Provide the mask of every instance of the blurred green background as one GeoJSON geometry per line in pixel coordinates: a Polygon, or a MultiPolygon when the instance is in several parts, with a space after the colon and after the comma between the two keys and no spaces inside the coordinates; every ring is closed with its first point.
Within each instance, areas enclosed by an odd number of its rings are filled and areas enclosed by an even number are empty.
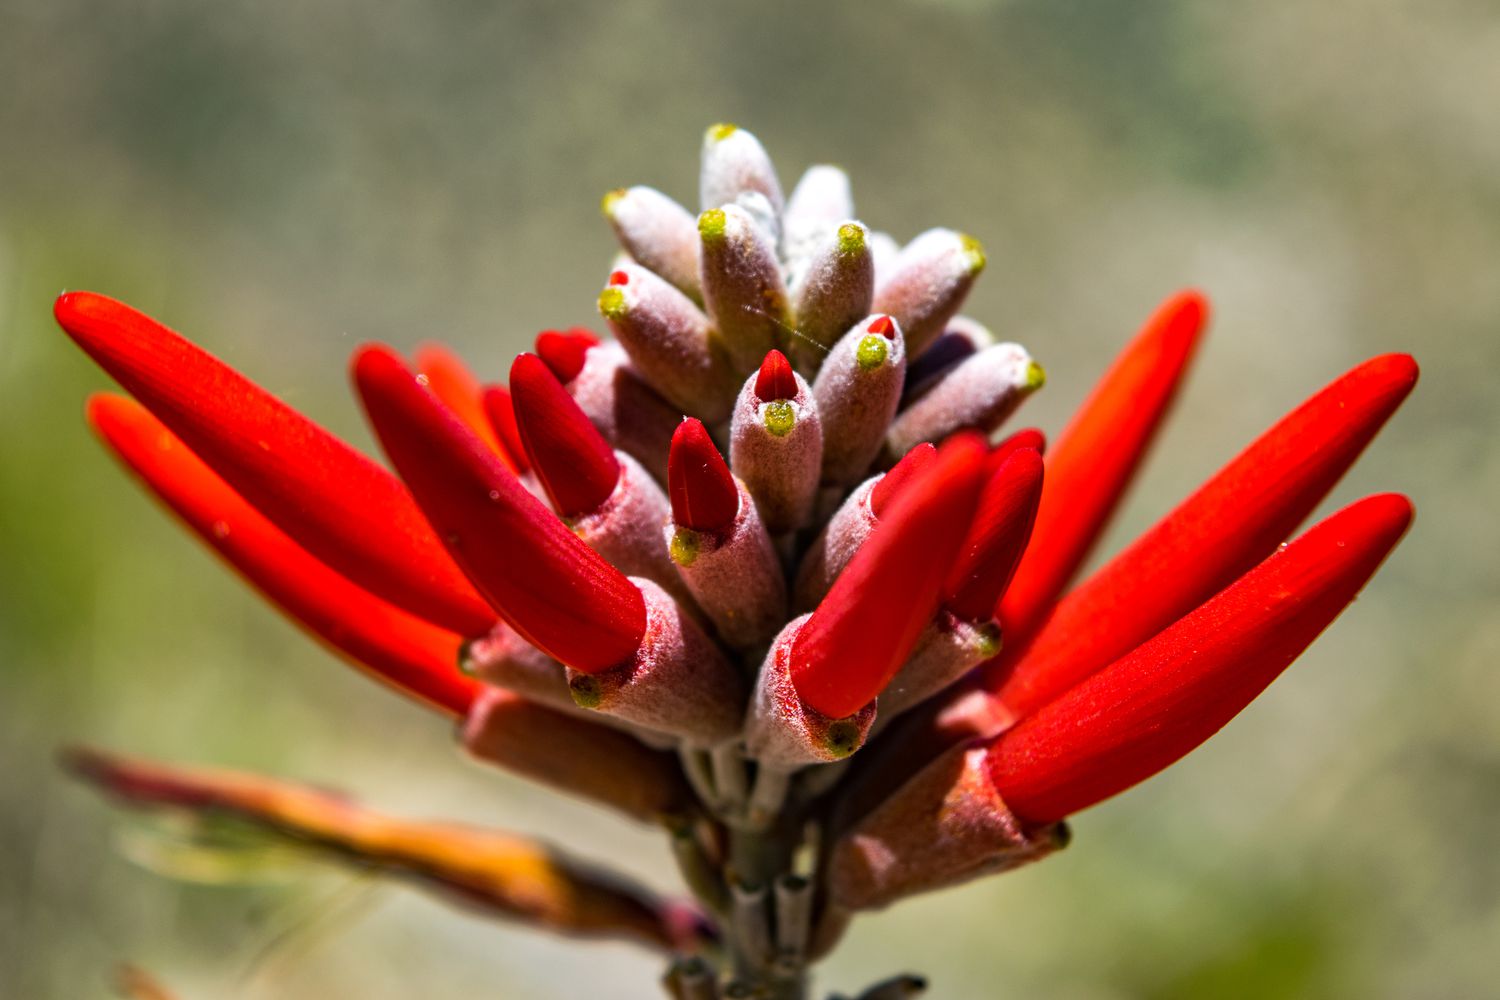
{"type": "Polygon", "coordinates": [[[0,7],[0,996],[102,997],[111,964],[130,958],[158,971],[185,999],[656,996],[657,962],[624,946],[576,944],[474,920],[416,893],[333,873],[236,887],[183,886],[140,869],[119,850],[129,823],[57,773],[54,748],[78,740],[175,759],[248,767],[342,787],[397,813],[465,818],[549,835],[669,886],[675,881],[659,838],[461,760],[446,727],[341,667],[258,603],[145,500],[92,442],[80,417],[85,394],[108,384],[50,323],[49,302],[64,287],[104,290],[164,319],[338,431],[369,442],[345,385],[343,359],[359,341],[448,339],[493,378],[538,328],[586,322],[613,246],[596,204],[608,187],[647,182],[692,203],[701,129],[733,120],[760,134],[790,182],[812,161],[846,165],[865,221],[903,237],[941,223],[979,235],[991,261],[967,311],[1034,350],[1052,377],[1023,418],[1055,432],[1125,338],[1163,295],[1191,283],[1211,293],[1217,318],[1177,417],[1114,528],[1108,549],[1140,530],[1283,411],[1352,364],[1382,350],[1412,350],[1424,366],[1423,384],[1327,506],[1391,488],[1416,498],[1417,526],[1358,604],[1249,712],[1171,773],[1078,818],[1073,848],[1042,866],[913,902],[860,922],[821,980],[845,990],[906,968],[930,974],[938,997],[1493,997],[1493,950],[1500,937],[1500,444],[1500,14],[1489,0],[1190,3],[985,2],[480,4],[11,0],[0,7]]]}

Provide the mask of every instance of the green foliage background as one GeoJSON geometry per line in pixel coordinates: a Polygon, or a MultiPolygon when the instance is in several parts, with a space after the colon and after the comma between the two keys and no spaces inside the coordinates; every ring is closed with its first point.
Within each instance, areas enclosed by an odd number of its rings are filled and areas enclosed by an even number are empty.
{"type": "Polygon", "coordinates": [[[0,996],[102,997],[108,967],[126,957],[159,971],[185,998],[654,996],[655,963],[622,946],[580,945],[475,921],[415,894],[328,872],[212,888],[165,881],[131,864],[119,849],[127,823],[57,773],[54,748],[69,741],[264,770],[346,788],[393,811],[466,818],[549,835],[671,885],[663,841],[461,760],[444,725],[353,676],[261,606],[144,500],[91,441],[80,417],[85,394],[107,383],[51,325],[49,301],[64,287],[104,290],[163,318],[337,430],[369,442],[343,381],[343,359],[358,341],[449,339],[492,378],[539,327],[594,322],[591,305],[613,248],[596,203],[606,188],[643,181],[692,202],[699,134],[710,121],[733,120],[759,133],[790,180],[811,161],[849,167],[864,220],[906,238],[930,224],[958,225],[985,240],[991,263],[968,311],[1033,348],[1052,378],[1023,418],[1054,431],[1154,302],[1189,282],[1211,292],[1217,316],[1189,392],[1110,538],[1117,547],[1299,399],[1369,354],[1410,349],[1424,365],[1424,383],[1328,505],[1393,488],[1417,499],[1418,525],[1359,604],[1251,710],[1171,774],[1078,818],[1073,848],[1035,869],[910,903],[860,923],[822,981],[844,989],[909,967],[930,974],[940,998],[1465,997],[1492,995],[1500,893],[1500,578],[1500,394],[1500,15],[1484,0],[1108,4],[1078,0],[548,4],[12,0],[0,7],[0,996]]]}

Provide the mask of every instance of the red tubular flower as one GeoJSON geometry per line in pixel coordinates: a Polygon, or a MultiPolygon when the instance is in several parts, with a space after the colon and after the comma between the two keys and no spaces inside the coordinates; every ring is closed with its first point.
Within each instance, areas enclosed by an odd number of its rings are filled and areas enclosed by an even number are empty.
{"type": "MultiPolygon", "coordinates": [[[[995,690],[1008,708],[1023,716],[1145,640],[1218,591],[1274,549],[1304,519],[1344,473],[1416,383],[1417,367],[1408,355],[1384,355],[1364,363],[1319,392],[1270,429],[1179,506],[1065,598],[1039,630],[995,690]]],[[[998,670],[990,676],[992,684],[1002,676],[998,670]]]]}
{"type": "Polygon", "coordinates": [[[143,314],[104,296],[80,292],[63,294],[54,305],[56,320],[81,348],[145,406],[241,496],[318,559],[393,604],[467,636],[484,634],[496,618],[448,557],[404,487],[385,470],[194,345],[143,314]]]}
{"type": "Polygon", "coordinates": [[[588,349],[599,344],[598,338],[585,328],[573,328],[566,331],[547,330],[539,333],[535,341],[535,352],[558,379],[565,385],[573,381],[583,369],[588,349]]]}
{"type": "Polygon", "coordinates": [[[851,716],[874,698],[897,672],[936,610],[943,581],[972,518],[981,484],[984,444],[976,435],[958,435],[939,450],[933,466],[903,490],[798,634],[791,656],[790,672],[798,695],[819,713],[835,719],[851,716]]]}
{"type": "Polygon", "coordinates": [[[795,398],[799,394],[792,367],[786,356],[778,350],[772,350],[766,354],[757,373],[754,392],[757,398],[764,403],[795,398]]]}
{"type": "Polygon", "coordinates": [[[187,525],[274,604],[327,645],[384,682],[451,715],[465,716],[478,693],[480,684],[457,671],[460,636],[415,617],[375,597],[316,559],[251,506],[142,406],[122,397],[99,393],[89,400],[87,418],[106,445],[187,525]]]}
{"type": "Polygon", "coordinates": [[[510,388],[516,419],[529,461],[557,511],[565,517],[574,517],[597,510],[612,494],[620,477],[620,465],[613,450],[541,358],[524,352],[513,361],[510,376],[510,388]]]}
{"type": "Polygon", "coordinates": [[[1020,639],[1031,632],[1089,554],[1143,458],[1174,397],[1208,319],[1208,303],[1199,292],[1184,290],[1163,303],[1104,375],[1047,456],[1046,483],[1037,517],[1036,542],[1029,548],[1005,597],[1001,617],[1011,641],[1020,639]]]}
{"type": "Polygon", "coordinates": [[[1013,451],[987,481],[981,493],[974,518],[944,585],[945,605],[957,618],[972,622],[988,621],[997,614],[997,605],[1013,575],[1030,537],[1043,485],[1043,463],[1039,452],[1029,447],[1013,451]]]}
{"type": "Polygon", "coordinates": [[[1413,512],[1409,500],[1397,494],[1383,494],[1361,500],[1323,521],[1159,635],[1043,707],[995,740],[988,754],[989,777],[1009,808],[1026,822],[1038,825],[1056,821],[1116,794],[1164,769],[1213,735],[1273,681],[1352,600],[1407,529],[1413,512]]]}
{"type": "Polygon", "coordinates": [[[685,418],[673,435],[669,460],[669,492],[675,525],[698,531],[718,533],[734,521],[739,509],[739,492],[727,464],[701,422],[694,418],[685,418]]]}
{"type": "Polygon", "coordinates": [[[937,450],[935,445],[925,442],[911,448],[894,467],[884,474],[871,490],[870,499],[871,511],[878,519],[891,502],[902,492],[906,485],[925,473],[936,460],[937,450]]]}
{"type": "Polygon", "coordinates": [[[1046,439],[1044,433],[1035,428],[1025,428],[1003,439],[992,448],[986,459],[988,469],[992,471],[997,470],[1011,454],[1020,449],[1029,448],[1036,451],[1040,455],[1046,455],[1046,439]]]}
{"type": "Polygon", "coordinates": [[[408,370],[398,356],[386,349],[371,346],[356,353],[354,378],[377,436],[458,563],[516,632],[553,657],[585,674],[603,671],[628,659],[638,648],[645,629],[645,605],[638,588],[584,544],[519,484],[512,474],[408,370]]]}
{"type": "Polygon", "coordinates": [[[492,429],[504,446],[503,457],[509,457],[510,468],[519,475],[530,471],[530,464],[516,419],[512,395],[508,388],[496,385],[485,388],[482,397],[485,413],[492,429]]]}
{"type": "Polygon", "coordinates": [[[443,344],[428,343],[419,346],[413,358],[419,378],[425,378],[429,389],[492,450],[496,452],[513,472],[519,469],[514,457],[507,451],[489,419],[483,404],[483,389],[464,361],[443,344]]]}

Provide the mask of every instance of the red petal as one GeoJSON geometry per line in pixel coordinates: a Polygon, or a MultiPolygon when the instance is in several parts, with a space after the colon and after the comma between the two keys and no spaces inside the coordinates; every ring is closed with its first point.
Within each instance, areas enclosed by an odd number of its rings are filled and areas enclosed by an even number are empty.
{"type": "Polygon", "coordinates": [[[56,300],[55,316],[66,332],[97,362],[250,503],[317,558],[379,596],[407,610],[469,636],[485,634],[493,624],[495,616],[452,563],[400,482],[379,466],[194,345],[148,317],[110,298],[89,293],[68,293],[56,300]]]}
{"type": "Polygon", "coordinates": [[[1329,385],[1265,433],[1196,492],[1070,594],[1058,606],[1022,653],[998,692],[1008,708],[1023,716],[1136,646],[1220,590],[1276,548],[1326,495],[1416,383],[1417,367],[1407,355],[1386,355],[1370,360],[1329,385]]]}
{"type": "Polygon", "coordinates": [[[883,689],[908,656],[915,643],[936,612],[943,580],[973,517],[982,482],[984,444],[977,435],[958,435],[943,444],[932,466],[903,490],[797,635],[791,654],[791,673],[795,689],[808,705],[830,718],[845,718],[860,710],[883,689]]]}
{"type": "Polygon", "coordinates": [[[668,474],[674,524],[697,531],[716,532],[728,527],[738,514],[739,500],[738,491],[728,466],[701,422],[695,418],[686,418],[679,425],[672,438],[668,474]]]}
{"type": "Polygon", "coordinates": [[[1043,432],[1035,428],[1026,428],[1016,432],[998,443],[991,449],[986,459],[987,468],[991,473],[996,470],[1016,451],[1027,448],[1031,449],[1044,456],[1046,450],[1046,440],[1043,432]]]}
{"type": "Polygon", "coordinates": [[[996,613],[998,601],[1012,577],[1031,535],[1043,482],[1043,464],[1040,454],[1034,448],[1023,448],[1013,452],[988,479],[980,496],[975,517],[945,584],[945,605],[956,617],[973,622],[989,621],[996,613]]]}
{"type": "Polygon", "coordinates": [[[441,400],[489,447],[499,455],[514,472],[518,469],[512,455],[507,453],[496,433],[484,409],[480,384],[461,358],[444,345],[430,343],[419,346],[413,358],[420,379],[425,377],[427,386],[441,400]]]}
{"type": "Polygon", "coordinates": [[[1001,617],[1010,642],[1032,633],[1089,554],[1130,482],[1171,403],[1207,321],[1208,303],[1198,292],[1186,290],[1163,303],[1111,366],[1048,454],[1046,480],[1032,543],[1005,597],[1001,617]]]}
{"type": "Polygon", "coordinates": [[[797,395],[797,388],[792,367],[786,357],[778,350],[771,350],[765,357],[758,371],[755,384],[755,394],[760,401],[768,403],[773,401],[794,399],[797,395]]]}
{"type": "Polygon", "coordinates": [[[88,419],[105,443],[196,533],[280,609],[336,651],[369,669],[377,678],[446,712],[465,716],[480,686],[457,671],[459,636],[406,613],[372,595],[313,557],[251,506],[140,405],[123,397],[99,394],[89,399],[88,419]]]}
{"type": "Polygon", "coordinates": [[[356,354],[353,374],[378,438],[458,563],[514,629],[535,646],[578,670],[596,673],[629,659],[638,647],[645,628],[645,605],[639,589],[588,547],[522,487],[512,474],[441,403],[421,386],[396,354],[373,346],[356,354]]]}
{"type": "Polygon", "coordinates": [[[511,468],[518,474],[523,474],[531,469],[516,419],[511,392],[505,386],[490,386],[484,390],[482,400],[486,415],[494,432],[504,446],[503,457],[509,457],[511,468]]]}
{"type": "Polygon", "coordinates": [[[936,458],[937,450],[933,444],[924,442],[911,448],[896,465],[883,475],[871,490],[870,505],[872,513],[878,518],[906,485],[929,469],[936,458]]]}
{"type": "Polygon", "coordinates": [[[567,331],[546,330],[538,334],[535,343],[536,354],[542,359],[562,384],[570,383],[581,371],[585,363],[587,350],[599,343],[599,339],[584,328],[574,328],[567,331]]]}
{"type": "Polygon", "coordinates": [[[566,518],[596,511],[613,494],[621,470],[612,448],[539,356],[523,353],[516,358],[510,372],[510,386],[515,414],[528,458],[557,510],[566,518]]]}
{"type": "Polygon", "coordinates": [[[1250,702],[1324,630],[1361,589],[1405,531],[1412,515],[1410,502],[1397,494],[1368,497],[1328,518],[1146,644],[1113,663],[1000,736],[989,751],[990,774],[997,790],[1016,815],[1033,824],[1050,823],[1112,796],[1164,769],[1209,738],[1250,702]]]}

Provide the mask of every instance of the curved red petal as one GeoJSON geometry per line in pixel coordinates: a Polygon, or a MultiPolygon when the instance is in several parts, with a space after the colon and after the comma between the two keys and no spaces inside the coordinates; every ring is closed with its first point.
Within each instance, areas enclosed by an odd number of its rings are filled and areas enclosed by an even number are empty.
{"type": "Polygon", "coordinates": [[[1364,363],[1319,392],[1271,428],[1180,505],[1066,597],[1015,660],[1008,678],[998,668],[987,677],[1010,710],[1023,716],[1139,644],[1217,592],[1276,548],[1325,496],[1414,386],[1418,367],[1408,355],[1384,355],[1364,363]]]}
{"type": "Polygon", "coordinates": [[[1080,567],[1099,538],[1143,458],[1175,396],[1208,319],[1208,304],[1199,292],[1180,292],[1161,305],[1103,376],[1047,456],[1047,473],[1033,543],[1029,548],[1004,599],[1002,621],[1012,642],[1030,634],[1080,567]]]}
{"type": "Polygon", "coordinates": [[[586,359],[587,350],[599,343],[599,339],[590,332],[582,328],[574,328],[567,331],[546,330],[539,333],[535,341],[535,352],[563,384],[570,383],[583,369],[586,359]]]}
{"type": "Polygon", "coordinates": [[[98,393],[88,401],[88,419],[103,441],[171,510],[272,603],[331,648],[369,670],[376,678],[455,716],[466,715],[481,685],[458,672],[457,661],[461,637],[413,616],[373,596],[312,556],[250,505],[142,406],[122,397],[98,393]]]}
{"type": "Polygon", "coordinates": [[[732,524],[739,511],[739,494],[730,469],[702,423],[695,418],[685,418],[673,434],[669,456],[668,483],[674,524],[706,533],[720,531],[732,524]]]}
{"type": "Polygon", "coordinates": [[[507,452],[486,413],[483,403],[483,391],[476,377],[460,357],[445,345],[434,343],[420,345],[414,355],[415,368],[420,378],[425,378],[428,388],[488,446],[499,455],[514,472],[518,470],[512,455],[507,452]]]}
{"type": "Polygon", "coordinates": [[[936,459],[937,449],[932,443],[924,442],[913,447],[888,471],[877,482],[871,490],[869,502],[872,514],[878,519],[892,501],[902,492],[906,485],[927,471],[936,459]]]}
{"type": "Polygon", "coordinates": [[[798,633],[791,654],[790,668],[795,689],[807,704],[830,718],[845,718],[860,710],[885,687],[903,663],[937,609],[943,580],[972,519],[982,483],[984,443],[977,435],[957,435],[940,448],[932,466],[904,488],[798,633]]]}
{"type": "Polygon", "coordinates": [[[505,386],[486,386],[481,397],[486,416],[495,434],[504,446],[503,457],[509,457],[510,467],[518,474],[523,474],[531,469],[517,422],[511,393],[505,386]]]}
{"type": "Polygon", "coordinates": [[[1012,451],[1001,466],[988,477],[976,507],[976,515],[944,585],[945,607],[958,618],[973,622],[989,621],[997,612],[997,604],[1012,577],[1030,538],[1043,484],[1043,461],[1038,451],[1028,447],[1012,451]]]}
{"type": "Polygon", "coordinates": [[[608,441],[599,432],[541,358],[524,352],[514,360],[510,374],[510,389],[515,415],[527,457],[556,509],[567,518],[596,511],[613,493],[620,476],[620,465],[608,441]]]}
{"type": "Polygon", "coordinates": [[[629,659],[638,647],[645,630],[645,603],[638,588],[589,548],[517,481],[501,462],[417,381],[398,356],[384,348],[366,347],[355,355],[354,377],[377,437],[456,561],[512,627],[536,647],[582,672],[599,672],[629,659]]]}
{"type": "Polygon", "coordinates": [[[120,302],[97,294],[79,292],[61,295],[53,308],[58,322],[83,350],[144,405],[239,494],[317,558],[391,603],[468,636],[484,635],[494,623],[494,615],[448,557],[401,483],[384,469],[173,331],[120,302]]]}
{"type": "Polygon", "coordinates": [[[1003,439],[992,447],[986,459],[987,469],[992,473],[996,470],[1016,451],[1027,448],[1034,450],[1040,455],[1046,455],[1046,437],[1038,428],[1024,428],[1003,439]]]}
{"type": "Polygon", "coordinates": [[[997,738],[988,753],[989,772],[997,790],[1016,815],[1033,824],[1051,823],[1116,794],[1164,769],[1212,736],[1270,684],[1348,605],[1406,531],[1412,515],[1411,503],[1403,496],[1388,494],[1366,498],[1324,520],[1164,632],[1043,707],[997,738]]]}
{"type": "Polygon", "coordinates": [[[768,403],[780,400],[794,399],[797,395],[797,386],[792,367],[788,360],[782,352],[772,349],[765,357],[756,375],[755,390],[756,397],[762,402],[768,403]]]}

